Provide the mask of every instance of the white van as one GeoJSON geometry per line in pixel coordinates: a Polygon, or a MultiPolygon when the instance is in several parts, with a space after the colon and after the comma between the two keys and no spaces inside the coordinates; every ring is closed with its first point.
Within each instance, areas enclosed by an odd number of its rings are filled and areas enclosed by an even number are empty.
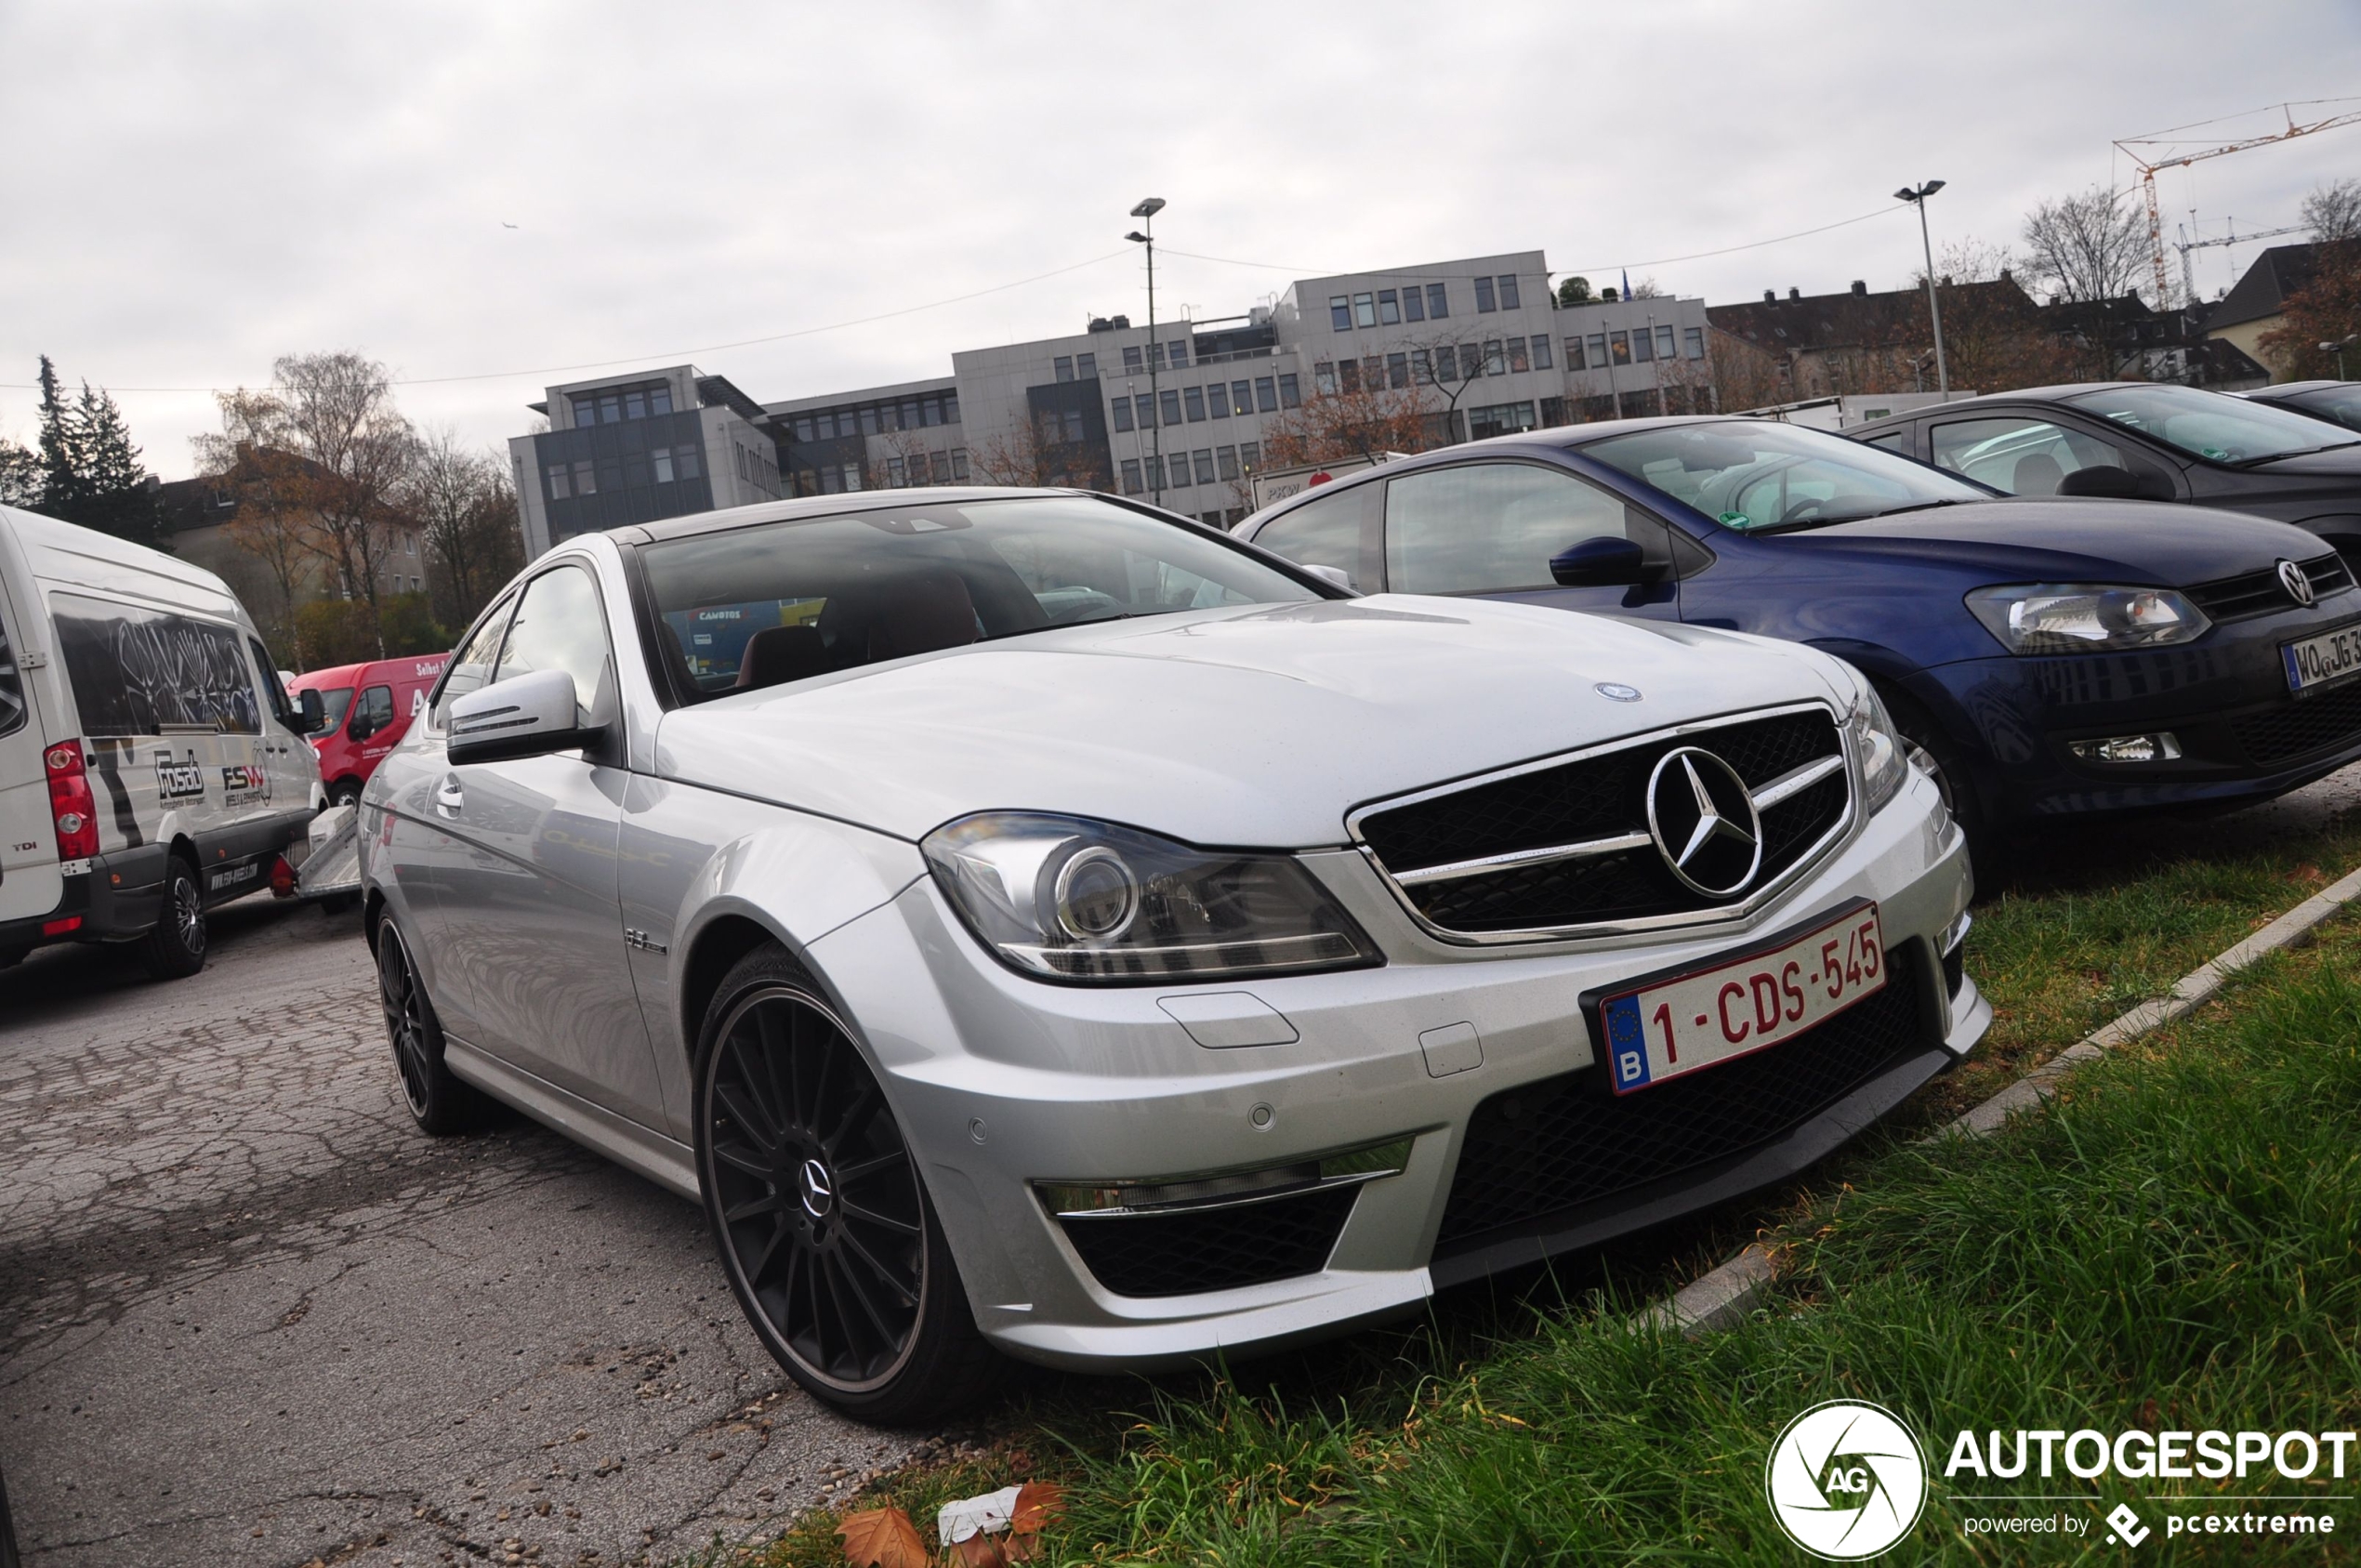
{"type": "Polygon", "coordinates": [[[205,909],[269,885],[273,863],[325,802],[305,715],[291,702],[250,619],[222,579],[162,553],[25,511],[0,507],[0,967],[50,942],[138,941],[147,968],[159,978],[194,973],[204,963],[205,909]]]}

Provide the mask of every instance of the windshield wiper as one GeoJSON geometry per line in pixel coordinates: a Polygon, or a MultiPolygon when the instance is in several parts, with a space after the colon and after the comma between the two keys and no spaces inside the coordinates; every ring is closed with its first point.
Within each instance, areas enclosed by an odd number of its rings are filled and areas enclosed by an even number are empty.
{"type": "Polygon", "coordinates": [[[1035,626],[1021,627],[978,639],[978,642],[997,640],[1041,632],[1136,618],[1140,612],[1127,612],[1035,626]]]}
{"type": "Polygon", "coordinates": [[[1924,509],[1939,508],[1955,505],[1967,504],[1967,498],[1953,497],[1923,501],[1889,507],[1863,515],[1871,518],[1890,517],[1924,509]]]}
{"type": "Polygon", "coordinates": [[[2236,460],[2228,466],[2240,468],[2247,468],[2297,455],[2303,455],[2357,445],[2361,445],[2361,441],[2338,441],[2314,447],[2270,454],[2251,458],[2236,460]]]}

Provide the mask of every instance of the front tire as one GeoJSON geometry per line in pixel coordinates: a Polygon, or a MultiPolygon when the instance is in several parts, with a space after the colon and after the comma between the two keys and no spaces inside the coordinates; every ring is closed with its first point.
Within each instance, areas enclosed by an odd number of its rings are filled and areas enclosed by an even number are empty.
{"type": "Polygon", "coordinates": [[[403,1100],[421,1129],[439,1138],[472,1130],[483,1123],[490,1104],[481,1093],[451,1074],[444,1059],[444,1036],[415,964],[391,917],[381,923],[376,942],[381,1002],[403,1100]]]}
{"type": "Polygon", "coordinates": [[[850,1030],[785,951],[766,946],[744,957],[724,979],[706,1014],[698,1058],[696,1152],[705,1206],[731,1289],[766,1349],[797,1382],[826,1404],[880,1424],[942,1417],[991,1390],[1001,1364],[976,1329],[960,1278],[912,1151],[850,1030]]]}
{"type": "Polygon", "coordinates": [[[187,978],[200,971],[204,964],[209,942],[202,894],[193,867],[177,855],[168,860],[163,901],[155,924],[139,942],[139,956],[149,977],[155,980],[187,978]]]}

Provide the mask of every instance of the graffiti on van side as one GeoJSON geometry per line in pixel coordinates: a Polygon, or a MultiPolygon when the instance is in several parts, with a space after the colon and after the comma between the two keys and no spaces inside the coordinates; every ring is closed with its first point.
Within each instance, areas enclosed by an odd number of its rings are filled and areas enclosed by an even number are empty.
{"type": "Polygon", "coordinates": [[[259,733],[261,714],[246,660],[232,628],[173,613],[61,594],[52,597],[60,649],[86,734],[95,736],[152,735],[193,728],[237,733],[259,733]]]}

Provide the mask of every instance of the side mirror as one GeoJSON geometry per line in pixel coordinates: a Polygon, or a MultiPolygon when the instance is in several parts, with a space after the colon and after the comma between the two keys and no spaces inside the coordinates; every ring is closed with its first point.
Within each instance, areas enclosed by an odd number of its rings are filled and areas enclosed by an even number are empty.
{"type": "Polygon", "coordinates": [[[347,737],[354,743],[365,741],[376,731],[376,726],[366,714],[354,714],[347,724],[347,737]]]}
{"type": "Polygon", "coordinates": [[[297,693],[297,730],[307,736],[317,734],[326,727],[326,721],[320,691],[308,688],[297,693]]]}
{"type": "Polygon", "coordinates": [[[1351,576],[1344,569],[1330,565],[1304,564],[1302,570],[1337,586],[1351,591],[1357,591],[1351,576]]]}
{"type": "Polygon", "coordinates": [[[2073,497],[2134,499],[2146,498],[2149,493],[2139,478],[2127,469],[2109,466],[2096,466],[2079,468],[2064,475],[2058,483],[2055,494],[2073,497]]]}
{"type": "Polygon", "coordinates": [[[1639,543],[1625,537],[1603,536],[1585,540],[1550,560],[1550,566],[1554,582],[1568,586],[1632,585],[1644,581],[1649,574],[1643,548],[1639,543]]]}
{"type": "Polygon", "coordinates": [[[475,764],[526,758],[578,748],[596,743],[602,731],[578,726],[574,686],[571,676],[562,670],[545,670],[517,676],[474,691],[452,702],[449,717],[448,759],[455,765],[475,764]]]}

